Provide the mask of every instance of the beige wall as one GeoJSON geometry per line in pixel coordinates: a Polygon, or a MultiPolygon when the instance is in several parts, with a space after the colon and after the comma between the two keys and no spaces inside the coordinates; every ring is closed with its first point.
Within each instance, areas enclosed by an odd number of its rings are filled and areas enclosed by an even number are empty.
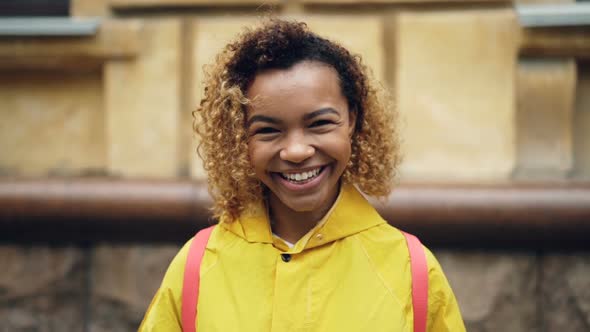
{"type": "Polygon", "coordinates": [[[444,11],[436,10],[404,11],[399,14],[396,35],[397,62],[395,66],[398,107],[402,115],[403,127],[402,136],[405,159],[402,165],[402,175],[413,179],[477,181],[502,180],[510,177],[515,165],[515,107],[514,103],[517,44],[517,27],[515,13],[510,9],[458,9],[444,11]]]}
{"type": "MultiPolygon", "coordinates": [[[[275,12],[306,21],[317,32],[341,43],[362,57],[379,80],[389,88],[400,114],[404,161],[401,167],[401,180],[481,182],[500,181],[515,178],[564,178],[589,174],[584,149],[578,148],[585,137],[573,133],[574,106],[584,104],[584,77],[577,79],[575,58],[548,59],[529,57],[518,60],[519,28],[515,12],[508,6],[461,6],[421,9],[420,5],[400,7],[385,1],[380,6],[305,6],[296,2],[274,8],[275,12]]],[[[187,15],[181,10],[157,7],[158,1],[100,2],[79,0],[73,2],[73,12],[79,16],[108,15],[124,10],[126,19],[111,17],[106,25],[133,19],[140,22],[141,30],[135,35],[136,55],[124,59],[104,57],[96,70],[72,70],[66,75],[59,63],[39,74],[33,62],[27,70],[13,70],[0,76],[1,120],[0,146],[7,152],[0,155],[0,174],[34,176],[57,174],[74,175],[91,173],[130,177],[166,178],[189,175],[197,179],[205,176],[195,152],[197,142],[191,132],[191,113],[198,103],[201,93],[202,66],[210,62],[223,45],[245,26],[251,26],[263,14],[255,5],[235,7],[226,4],[218,9],[211,9],[212,1],[177,1],[193,8],[187,15]],[[43,140],[43,149],[35,142],[43,140]]],[[[589,121],[582,112],[575,114],[577,129],[589,121]]],[[[39,52],[52,47],[39,43],[39,52]]]]}
{"type": "Polygon", "coordinates": [[[36,176],[51,175],[77,175],[104,170],[106,163],[106,141],[102,77],[101,73],[96,71],[77,73],[66,73],[58,71],[5,71],[0,74],[0,152],[0,173],[7,175],[36,176]]]}

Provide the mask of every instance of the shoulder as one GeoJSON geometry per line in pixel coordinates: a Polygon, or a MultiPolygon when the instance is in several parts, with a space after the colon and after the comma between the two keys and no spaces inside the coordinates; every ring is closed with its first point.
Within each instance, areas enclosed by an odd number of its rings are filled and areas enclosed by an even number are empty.
{"type": "MultiPolygon", "coordinates": [[[[161,284],[148,309],[141,324],[140,331],[180,331],[181,312],[182,300],[182,293],[185,269],[190,250],[195,240],[195,235],[185,243],[172,260],[168,267],[161,284]]],[[[210,237],[206,243],[206,252],[215,251],[219,246],[220,233],[225,234],[221,227],[214,227],[210,237]]],[[[200,272],[210,264],[215,255],[205,254],[202,262],[200,272]]]]}
{"type": "MultiPolygon", "coordinates": [[[[410,265],[411,263],[409,249],[404,233],[400,230],[388,224],[383,224],[367,230],[358,235],[363,245],[375,261],[382,261],[382,264],[395,266],[398,271],[403,271],[407,277],[411,278],[410,265]]],[[[433,300],[445,298],[449,296],[450,289],[448,282],[441,266],[435,256],[429,248],[422,244],[422,248],[426,258],[428,273],[430,296],[433,300]]]]}
{"type": "Polygon", "coordinates": [[[184,271],[190,247],[194,241],[194,237],[191,237],[182,247],[175,256],[169,265],[164,277],[160,288],[163,288],[171,291],[171,293],[174,297],[179,298],[182,291],[182,284],[184,277],[184,271]]]}
{"type": "Polygon", "coordinates": [[[428,322],[429,330],[438,331],[465,331],[464,325],[457,300],[446,277],[440,264],[433,254],[428,248],[424,247],[428,266],[428,322]]]}
{"type": "Polygon", "coordinates": [[[423,246],[428,267],[428,320],[427,325],[429,330],[436,331],[451,331],[464,332],[465,328],[460,311],[458,303],[455,296],[439,262],[430,250],[423,246]]]}
{"type": "MultiPolygon", "coordinates": [[[[386,256],[388,264],[396,263],[406,265],[410,265],[410,254],[406,238],[403,232],[395,227],[388,224],[382,224],[366,230],[358,234],[358,236],[362,244],[369,252],[373,256],[386,256]]],[[[438,261],[430,249],[422,244],[428,267],[429,278],[436,283],[440,280],[446,278],[438,261]]]]}
{"type": "MultiPolygon", "coordinates": [[[[361,243],[376,270],[394,293],[400,299],[408,299],[407,305],[411,305],[411,285],[412,281],[410,256],[408,246],[404,234],[398,229],[388,224],[382,224],[364,231],[358,234],[361,243]]],[[[465,331],[457,301],[440,264],[430,249],[422,245],[426,259],[428,272],[428,324],[429,330],[438,331],[465,331]]]]}
{"type": "Polygon", "coordinates": [[[409,255],[405,239],[401,231],[387,223],[383,223],[365,230],[359,233],[355,237],[357,242],[362,249],[373,271],[378,275],[378,279],[382,282],[385,287],[404,307],[408,308],[411,304],[411,281],[410,262],[409,255]]]}
{"type": "Polygon", "coordinates": [[[409,258],[406,242],[403,233],[398,229],[386,223],[383,223],[365,230],[357,234],[357,237],[362,245],[367,251],[370,256],[386,256],[387,262],[391,263],[393,261],[399,262],[403,261],[407,262],[409,258]]]}
{"type": "Polygon", "coordinates": [[[169,265],[159,289],[154,296],[141,324],[139,331],[180,331],[180,321],[182,285],[184,276],[184,269],[189,248],[193,241],[193,237],[186,242],[173,259],[169,265]]]}

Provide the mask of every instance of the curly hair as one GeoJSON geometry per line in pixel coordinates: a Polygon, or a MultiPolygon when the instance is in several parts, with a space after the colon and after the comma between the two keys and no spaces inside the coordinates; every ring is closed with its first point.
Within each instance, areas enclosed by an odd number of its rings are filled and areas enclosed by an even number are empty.
{"type": "Polygon", "coordinates": [[[247,29],[217,55],[213,64],[205,67],[204,94],[197,110],[193,112],[193,128],[200,138],[198,153],[203,160],[203,166],[208,175],[207,179],[210,193],[214,200],[213,212],[215,217],[226,222],[234,221],[248,205],[264,198],[263,184],[256,178],[248,156],[248,137],[246,129],[246,108],[250,101],[244,95],[257,74],[267,69],[287,69],[302,61],[318,61],[332,66],[338,74],[342,93],[348,102],[349,110],[356,115],[355,129],[351,141],[351,157],[342,176],[342,181],[355,184],[360,190],[371,196],[382,197],[390,193],[400,160],[397,128],[394,124],[397,115],[384,88],[370,79],[370,72],[357,55],[353,55],[345,48],[310,31],[305,23],[271,19],[254,29],[247,29]]]}

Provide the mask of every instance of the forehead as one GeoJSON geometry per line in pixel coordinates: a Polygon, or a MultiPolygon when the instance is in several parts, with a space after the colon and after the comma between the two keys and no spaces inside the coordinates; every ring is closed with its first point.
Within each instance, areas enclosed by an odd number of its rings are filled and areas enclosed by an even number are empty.
{"type": "Polygon", "coordinates": [[[324,63],[308,61],[303,61],[287,69],[277,69],[267,70],[258,74],[246,92],[247,96],[252,102],[249,113],[267,112],[275,110],[290,111],[312,111],[324,107],[330,107],[347,109],[347,103],[345,98],[342,94],[338,74],[334,68],[324,63]]]}

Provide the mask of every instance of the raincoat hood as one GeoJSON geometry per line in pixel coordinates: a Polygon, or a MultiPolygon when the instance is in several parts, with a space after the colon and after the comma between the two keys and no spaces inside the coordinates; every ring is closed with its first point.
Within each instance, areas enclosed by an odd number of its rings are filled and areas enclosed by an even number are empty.
{"type": "MultiPolygon", "coordinates": [[[[290,249],[288,253],[297,253],[333,242],[361,232],[372,227],[386,223],[355,187],[350,184],[344,184],[333,206],[317,225],[301,239],[290,249]]],[[[222,222],[221,226],[238,236],[251,243],[273,243],[282,249],[285,249],[284,245],[276,241],[276,237],[272,236],[271,224],[268,216],[267,209],[264,203],[259,203],[251,206],[243,213],[239,219],[231,223],[222,222]]]]}

